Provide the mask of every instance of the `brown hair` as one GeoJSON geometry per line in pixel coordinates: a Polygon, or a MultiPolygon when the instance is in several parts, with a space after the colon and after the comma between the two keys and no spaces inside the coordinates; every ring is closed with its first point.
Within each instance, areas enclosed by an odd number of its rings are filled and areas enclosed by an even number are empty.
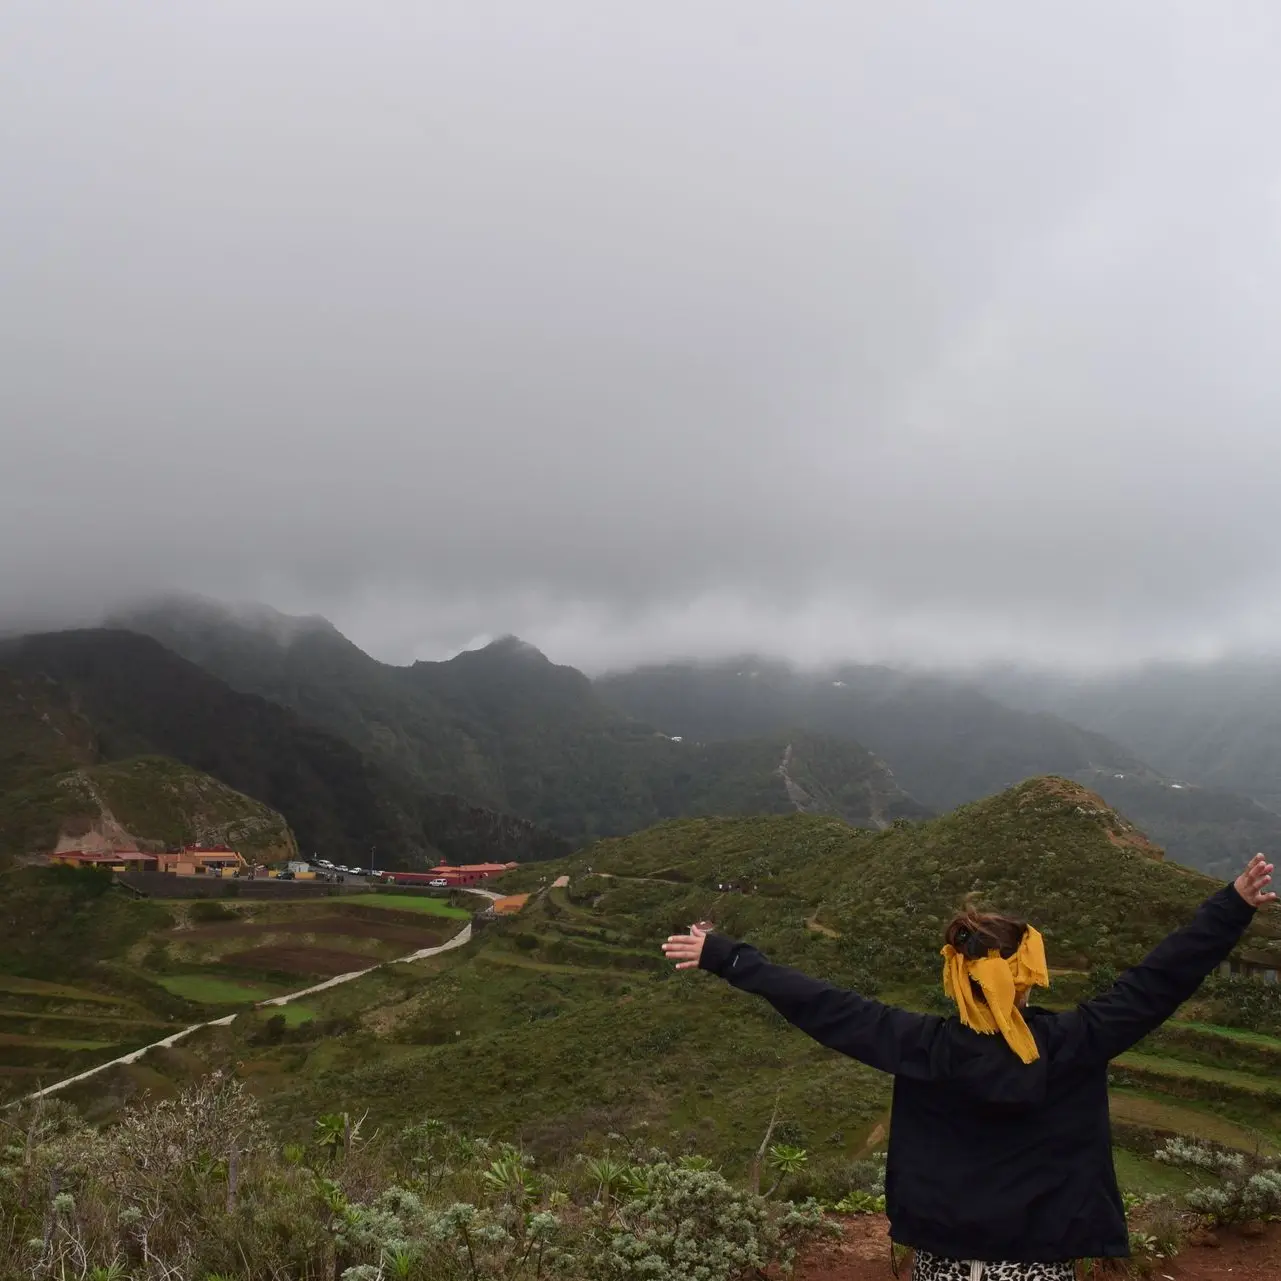
{"type": "Polygon", "coordinates": [[[945,941],[969,959],[978,959],[987,956],[990,950],[997,949],[1003,958],[1008,959],[1017,951],[1027,930],[1027,922],[1001,914],[980,911],[972,904],[967,902],[961,911],[952,919],[945,932],[945,941]]]}

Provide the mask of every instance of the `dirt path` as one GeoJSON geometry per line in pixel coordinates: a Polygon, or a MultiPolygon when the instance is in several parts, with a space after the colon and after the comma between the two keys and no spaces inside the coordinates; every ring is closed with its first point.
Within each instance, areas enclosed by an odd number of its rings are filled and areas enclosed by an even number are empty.
{"type": "MultiPolygon", "coordinates": [[[[1148,1275],[1155,1281],[1277,1281],[1281,1276],[1281,1224],[1271,1224],[1256,1232],[1240,1231],[1207,1236],[1205,1244],[1188,1245],[1175,1259],[1158,1261],[1148,1275]]],[[[860,1216],[842,1221],[845,1231],[841,1241],[821,1244],[803,1253],[797,1264],[794,1281],[893,1281],[887,1224],[882,1216],[860,1216]]],[[[911,1271],[906,1263],[899,1268],[899,1281],[907,1281],[911,1271]]],[[[1101,1273],[1100,1281],[1110,1276],[1120,1281],[1123,1272],[1101,1273]]]]}
{"type": "MultiPolygon", "coordinates": [[[[459,933],[443,944],[418,950],[412,954],[363,969],[342,974],[307,988],[256,1003],[255,1008],[282,1006],[362,977],[386,966],[414,962],[463,946],[471,940],[472,927],[469,921],[459,933]]],[[[74,1076],[32,1092],[25,1099],[37,1099],[57,1092],[71,1085],[90,1078],[98,1073],[115,1066],[132,1064],[153,1049],[169,1048],[201,1028],[230,1025],[242,1010],[221,1018],[191,1025],[163,1039],[96,1066],[74,1076]]],[[[487,891],[476,891],[487,897],[497,899],[503,897],[487,891]]]]}

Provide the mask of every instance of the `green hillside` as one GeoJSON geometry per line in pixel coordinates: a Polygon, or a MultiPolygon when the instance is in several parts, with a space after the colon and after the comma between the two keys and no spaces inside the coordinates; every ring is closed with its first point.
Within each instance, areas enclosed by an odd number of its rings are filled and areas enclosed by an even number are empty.
{"type": "Polygon", "coordinates": [[[296,856],[297,847],[285,819],[265,805],[231,789],[210,776],[163,757],[144,757],[126,761],[92,766],[49,776],[24,788],[0,793],[0,857],[52,850],[61,839],[100,835],[111,848],[164,849],[199,843],[208,845],[227,844],[258,861],[276,861],[296,856]]]}
{"type": "MultiPolygon", "coordinates": [[[[55,688],[93,733],[98,760],[115,761],[159,754],[206,774],[284,815],[303,850],[345,862],[365,863],[376,848],[381,866],[420,866],[448,857],[456,861],[526,859],[563,853],[569,846],[526,820],[487,811],[455,796],[427,793],[406,778],[382,768],[351,745],[272,702],[236,690],[145,635],[102,629],[28,636],[0,644],[0,669],[25,687],[55,688]]],[[[35,745],[9,749],[13,759],[40,758],[52,761],[41,722],[26,714],[0,720],[0,734],[35,745]]]]}
{"type": "Polygon", "coordinates": [[[77,713],[66,690],[43,675],[26,675],[0,667],[0,793],[22,787],[43,777],[79,766],[94,764],[100,759],[96,733],[86,719],[77,713]]]}
{"type": "MultiPolygon", "coordinates": [[[[807,1147],[814,1188],[883,1139],[889,1081],[800,1037],[769,1009],[702,975],[673,975],[657,953],[662,937],[702,917],[761,945],[773,958],[918,1008],[939,1009],[938,952],[942,922],[966,894],[1030,915],[1044,931],[1056,977],[1049,1001],[1068,1005],[1088,993],[1095,967],[1122,967],[1187,918],[1215,882],[1160,860],[1144,837],[1085,790],[1066,780],[1048,778],[930,822],[870,833],[815,815],[686,819],[595,846],[568,861],[519,869],[503,883],[535,894],[521,915],[488,924],[469,946],[414,965],[397,966],[307,1000],[334,1035],[301,1024],[266,1046],[257,1015],[197,1034],[182,1069],[154,1066],[171,1087],[212,1065],[236,1062],[283,1129],[301,1134],[316,1111],[337,1106],[369,1112],[371,1125],[415,1119],[426,1111],[473,1130],[523,1138],[550,1155],[569,1151],[584,1135],[640,1131],[746,1166],[778,1094],[784,1140],[807,1147]],[[561,872],[570,877],[568,888],[550,888],[561,872]]],[[[1281,1143],[1281,1108],[1266,1088],[1251,1088],[1266,1071],[1257,1040],[1231,1031],[1233,1002],[1214,987],[1195,1008],[1200,1036],[1143,1045],[1116,1087],[1117,1134],[1141,1153],[1163,1129],[1281,1143]]],[[[1246,945],[1253,955],[1281,958],[1281,920],[1265,912],[1246,945]]]]}

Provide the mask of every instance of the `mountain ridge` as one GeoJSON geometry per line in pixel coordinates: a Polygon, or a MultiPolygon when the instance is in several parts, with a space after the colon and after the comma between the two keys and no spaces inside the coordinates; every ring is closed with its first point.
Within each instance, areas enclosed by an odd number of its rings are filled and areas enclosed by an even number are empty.
{"type": "MultiPolygon", "coordinates": [[[[146,633],[240,690],[280,702],[385,765],[400,769],[420,787],[453,792],[471,802],[522,815],[579,843],[640,828],[679,812],[701,813],[713,802],[736,814],[752,803],[772,813],[787,805],[785,786],[771,787],[792,727],[779,727],[752,748],[681,743],[607,703],[584,673],[553,661],[520,638],[506,637],[448,660],[397,667],[377,662],[332,629],[301,629],[281,640],[281,628],[247,628],[230,612],[220,614],[205,601],[190,612],[173,600],[117,619],[146,633]]],[[[856,822],[877,823],[876,813],[918,817],[930,811],[907,795],[882,761],[860,750],[849,752],[850,781],[859,780],[864,799],[828,779],[811,799],[856,822]]],[[[800,755],[811,773],[821,752],[844,759],[849,743],[822,745],[813,731],[807,733],[800,755]]]]}
{"type": "Polygon", "coordinates": [[[563,853],[567,847],[523,819],[489,813],[454,796],[427,794],[381,771],[346,742],[318,729],[277,703],[238,691],[149,637],[119,629],[91,629],[22,637],[0,645],[0,667],[25,679],[56,683],[93,728],[103,761],[155,755],[174,758],[285,814],[305,854],[329,851],[337,861],[365,863],[372,849],[381,849],[384,864],[425,865],[451,855],[458,861],[477,861],[503,854],[537,857],[563,853]]]}
{"type": "Polygon", "coordinates": [[[1117,673],[1072,677],[1011,666],[990,669],[979,674],[984,687],[1017,706],[1053,711],[1128,742],[1137,752],[1174,778],[1214,790],[1242,793],[1281,813],[1281,658],[1258,656],[1225,659],[1199,664],[1164,661],[1117,673]]]}
{"type": "Polygon", "coordinates": [[[1132,749],[1047,711],[1007,706],[979,685],[942,674],[900,672],[882,665],[841,664],[807,673],[764,658],[741,657],[730,662],[656,664],[598,678],[597,685],[616,705],[673,733],[707,736],[759,733],[773,725],[796,725],[865,743],[890,764],[905,790],[939,813],[993,794],[1030,777],[1058,773],[1095,786],[1110,803],[1120,806],[1178,859],[1216,872],[1234,866],[1259,848],[1281,847],[1281,818],[1245,795],[1180,786],[1142,761],[1132,749]]]}
{"type": "MultiPolygon", "coordinates": [[[[1006,705],[977,680],[849,662],[810,672],[752,654],[718,662],[657,664],[591,679],[512,636],[443,661],[397,667],[375,661],[322,620],[283,622],[271,616],[253,626],[205,601],[193,612],[172,600],[126,619],[241,690],[280,702],[426,790],[453,792],[473,804],[522,815],[578,843],[640,829],[672,814],[690,745],[749,740],[785,744],[790,733],[815,736],[868,749],[886,767],[885,795],[902,791],[924,812],[943,812],[1038,775],[1061,774],[1089,783],[1126,810],[1176,857],[1216,871],[1257,849],[1281,846],[1281,817],[1245,795],[1179,786],[1128,746],[1047,710],[1006,705]]],[[[727,754],[695,762],[702,771],[730,768],[727,754]]],[[[760,794],[760,778],[742,779],[743,794],[760,794]]],[[[846,818],[876,822],[875,817],[846,809],[846,818]]]]}

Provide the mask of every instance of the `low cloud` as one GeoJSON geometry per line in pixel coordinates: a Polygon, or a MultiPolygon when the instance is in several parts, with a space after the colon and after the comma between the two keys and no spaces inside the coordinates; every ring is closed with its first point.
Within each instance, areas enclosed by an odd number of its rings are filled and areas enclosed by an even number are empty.
{"type": "Polygon", "coordinates": [[[156,591],[181,589],[327,615],[372,652],[402,662],[514,630],[560,658],[594,668],[651,657],[765,650],[808,661],[845,656],[933,663],[1008,657],[1093,665],[1279,645],[1281,592],[1272,519],[1281,487],[1281,392],[1274,348],[1281,315],[1281,169],[1271,162],[1281,20],[1271,5],[1234,5],[1232,24],[1202,6],[1081,4],[1055,17],[1009,1],[973,9],[698,2],[680,7],[491,3],[292,6],[281,1],[146,13],[82,7],[73,25],[43,6],[10,5],[0,17],[0,168],[8,196],[0,216],[0,431],[0,626],[79,620],[156,591]]]}

